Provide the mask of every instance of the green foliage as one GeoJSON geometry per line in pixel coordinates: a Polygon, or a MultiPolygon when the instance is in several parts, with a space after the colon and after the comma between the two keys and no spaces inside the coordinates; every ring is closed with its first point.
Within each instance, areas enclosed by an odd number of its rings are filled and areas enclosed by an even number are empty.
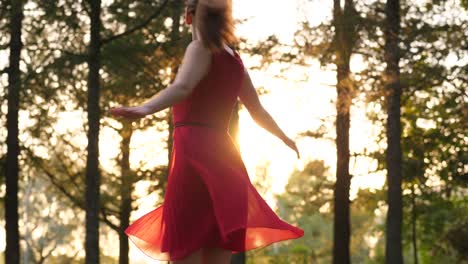
{"type": "Polygon", "coordinates": [[[468,10],[468,0],[461,0],[461,6],[466,10],[468,10]]]}
{"type": "MultiPolygon", "coordinates": [[[[432,193],[423,195],[424,199],[418,199],[417,210],[417,226],[418,242],[420,246],[421,263],[439,263],[440,261],[449,259],[454,262],[460,262],[468,260],[466,248],[466,243],[462,242],[466,236],[468,231],[467,227],[468,219],[468,199],[464,197],[452,199],[445,199],[436,193],[432,193]]],[[[405,219],[405,223],[411,220],[405,219]]],[[[406,241],[411,240],[407,237],[406,241]]],[[[408,222],[406,226],[410,226],[408,222]]],[[[408,236],[411,234],[405,233],[408,236]]]]}
{"type": "Polygon", "coordinates": [[[323,161],[314,160],[307,163],[302,171],[295,171],[291,176],[286,187],[285,193],[277,196],[278,202],[278,212],[281,218],[289,222],[294,223],[301,227],[305,233],[304,237],[292,241],[286,245],[279,248],[278,253],[270,252],[268,254],[273,255],[295,251],[308,255],[314,263],[325,263],[330,260],[332,236],[331,213],[332,190],[333,186],[332,182],[328,178],[328,167],[325,166],[323,161]]]}
{"type": "Polygon", "coordinates": [[[381,206],[380,201],[385,200],[385,192],[382,190],[360,189],[355,199],[351,203],[351,227],[352,233],[350,249],[351,247],[351,261],[354,263],[365,263],[372,258],[373,251],[376,251],[376,248],[372,248],[369,242],[369,239],[377,239],[381,236],[384,226],[382,217],[375,213],[381,206]]]}
{"type": "MultiPolygon", "coordinates": [[[[294,171],[289,180],[284,193],[277,196],[278,202],[278,213],[281,218],[302,228],[305,233],[304,237],[248,254],[251,263],[305,263],[331,263],[332,235],[332,200],[333,182],[330,178],[329,168],[325,166],[323,161],[314,160],[307,163],[302,171],[294,171]]],[[[371,250],[379,250],[379,248],[371,249],[367,240],[371,237],[381,237],[381,231],[384,227],[382,218],[375,215],[375,211],[381,207],[380,201],[384,199],[385,193],[381,190],[367,190],[360,190],[355,200],[351,204],[351,222],[353,232],[351,242],[352,261],[358,263],[366,263],[370,260],[371,250]]],[[[380,257],[377,252],[375,257],[380,257]]]]}

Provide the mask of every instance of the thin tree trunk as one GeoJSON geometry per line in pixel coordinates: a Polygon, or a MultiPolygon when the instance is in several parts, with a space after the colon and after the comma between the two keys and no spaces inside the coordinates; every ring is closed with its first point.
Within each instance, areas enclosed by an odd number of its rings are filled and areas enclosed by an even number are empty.
{"type": "MultiPolygon", "coordinates": [[[[237,147],[239,147],[238,137],[239,127],[239,103],[236,103],[232,113],[231,114],[229,126],[229,134],[234,141],[237,147]]],[[[245,264],[246,262],[246,256],[245,252],[241,252],[241,253],[234,254],[231,259],[231,264],[245,264]]]]}
{"type": "Polygon", "coordinates": [[[18,194],[19,166],[18,161],[20,152],[18,135],[19,135],[18,119],[19,111],[20,89],[22,88],[20,66],[20,56],[22,48],[21,35],[23,12],[23,1],[19,0],[12,0],[11,4],[10,29],[10,42],[9,46],[10,50],[8,76],[8,100],[7,129],[8,133],[7,138],[6,176],[5,216],[6,245],[5,252],[5,263],[20,264],[19,230],[18,223],[19,218],[18,213],[18,194]]]}
{"type": "Polygon", "coordinates": [[[391,264],[403,264],[402,247],[402,238],[401,234],[402,230],[402,161],[401,138],[401,123],[400,125],[401,111],[400,109],[401,91],[399,61],[400,57],[398,45],[399,41],[400,21],[400,5],[399,0],[387,0],[385,10],[386,15],[385,42],[385,56],[386,66],[384,82],[385,89],[388,93],[387,100],[387,109],[388,113],[387,122],[387,151],[386,156],[387,168],[388,198],[388,206],[386,236],[386,263],[391,264]]]}
{"type": "Polygon", "coordinates": [[[132,198],[131,195],[133,190],[134,178],[132,172],[130,168],[130,144],[133,133],[131,122],[123,122],[123,128],[120,133],[122,138],[121,147],[120,146],[122,155],[120,167],[121,167],[121,179],[120,194],[121,198],[120,209],[120,219],[119,242],[119,264],[129,264],[129,241],[127,236],[125,233],[125,229],[129,226],[130,220],[132,198]]]}
{"type": "Polygon", "coordinates": [[[418,264],[419,263],[418,259],[417,240],[417,232],[416,227],[417,221],[416,202],[416,197],[414,185],[412,183],[411,187],[411,191],[412,211],[412,239],[414,259],[414,264],[418,264]]]}
{"type": "Polygon", "coordinates": [[[100,66],[100,47],[101,41],[100,37],[101,23],[100,17],[101,9],[101,0],[88,0],[90,7],[91,39],[90,37],[88,65],[89,66],[87,101],[88,127],[88,136],[86,175],[86,234],[85,249],[86,253],[85,264],[99,264],[99,225],[100,197],[100,182],[99,159],[99,149],[100,111],[99,98],[100,100],[100,78],[99,74],[100,66]]]}
{"type": "Polygon", "coordinates": [[[238,137],[239,135],[239,103],[237,102],[231,114],[229,126],[229,134],[236,144],[237,147],[239,147],[238,137]]]}
{"type": "Polygon", "coordinates": [[[401,115],[400,104],[401,96],[400,69],[398,64],[400,60],[399,48],[398,48],[400,29],[400,4],[399,0],[387,0],[385,8],[386,19],[385,24],[385,61],[387,65],[384,79],[385,89],[388,93],[387,100],[387,109],[388,113],[387,122],[387,172],[388,194],[388,202],[386,248],[385,257],[386,263],[393,264],[399,264],[403,263],[402,243],[401,231],[403,215],[402,208],[402,190],[401,186],[402,180],[402,169],[401,164],[402,160],[401,143],[401,126],[400,121],[401,115]]]}
{"type": "Polygon", "coordinates": [[[30,227],[28,223],[29,223],[30,219],[29,214],[31,209],[30,208],[30,198],[34,183],[34,178],[28,177],[30,178],[26,179],[28,183],[24,194],[23,201],[24,215],[24,219],[25,223],[27,223],[24,228],[25,229],[24,234],[24,238],[26,246],[24,251],[23,252],[23,263],[29,263],[30,261],[30,253],[32,250],[32,248],[28,242],[28,241],[32,241],[32,233],[29,227],[30,227]]]}
{"type": "Polygon", "coordinates": [[[354,33],[355,27],[353,17],[354,7],[351,0],[346,0],[343,9],[339,0],[334,0],[333,18],[333,22],[335,30],[334,44],[335,48],[335,62],[337,69],[337,97],[336,108],[337,112],[336,123],[336,138],[337,156],[336,179],[334,190],[334,230],[333,253],[333,264],[346,264],[350,263],[350,204],[349,197],[351,178],[349,171],[350,152],[349,147],[350,111],[352,101],[353,85],[350,74],[350,60],[352,49],[355,44],[355,37],[354,33]]]}
{"type": "Polygon", "coordinates": [[[338,80],[337,91],[338,95],[337,104],[336,135],[337,157],[336,180],[334,191],[334,232],[333,263],[350,263],[350,254],[349,250],[350,240],[350,211],[349,194],[351,178],[349,171],[349,162],[350,158],[349,145],[349,137],[350,119],[349,108],[344,109],[340,109],[340,105],[342,106],[348,99],[346,88],[342,86],[349,74],[349,70],[344,67],[339,67],[337,76],[338,80]]]}
{"type": "MultiPolygon", "coordinates": [[[[182,1],[173,1],[171,5],[172,15],[172,20],[173,22],[171,30],[171,40],[175,48],[180,44],[181,35],[180,28],[180,20],[183,14],[184,9],[184,5],[182,1]]],[[[173,137],[174,127],[173,122],[172,109],[173,108],[169,109],[167,120],[168,124],[168,136],[167,140],[168,158],[168,166],[167,175],[168,177],[170,166],[172,153],[173,143],[173,137]]],[[[175,79],[176,73],[178,69],[180,62],[179,56],[175,55],[174,65],[172,69],[173,74],[171,77],[172,81],[175,79]]],[[[166,177],[166,181],[163,185],[162,193],[164,196],[166,188],[167,179],[166,177]]]]}
{"type": "Polygon", "coordinates": [[[240,252],[242,253],[239,253],[232,255],[231,262],[231,264],[245,264],[246,262],[246,256],[245,252],[240,252]]]}

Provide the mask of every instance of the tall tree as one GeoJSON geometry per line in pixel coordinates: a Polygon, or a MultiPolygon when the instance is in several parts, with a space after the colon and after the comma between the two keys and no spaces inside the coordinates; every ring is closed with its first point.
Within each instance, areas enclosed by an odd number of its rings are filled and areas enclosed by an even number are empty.
{"type": "MultiPolygon", "coordinates": [[[[155,21],[147,26],[145,31],[134,32],[122,41],[114,41],[113,47],[108,47],[105,69],[110,73],[110,78],[106,82],[105,86],[108,91],[107,97],[117,101],[121,104],[130,105],[142,99],[137,97],[146,97],[163,86],[159,79],[164,79],[165,75],[153,76],[144,73],[140,81],[135,78],[126,77],[135,75],[135,68],[123,66],[134,63],[139,66],[143,63],[145,67],[158,68],[163,68],[160,63],[168,59],[164,56],[157,56],[158,63],[154,63],[154,53],[160,46],[169,45],[171,55],[167,56],[171,62],[182,55],[176,51],[181,50],[179,39],[180,21],[184,5],[179,1],[173,1],[171,8],[164,8],[169,1],[160,2],[153,7],[142,3],[136,4],[132,1],[128,1],[137,13],[141,13],[138,9],[150,9],[153,13],[148,17],[155,21]],[[135,59],[129,61],[127,56],[119,57],[124,69],[118,69],[113,64],[113,52],[122,48],[131,50],[135,59]],[[147,39],[152,33],[158,31],[171,36],[169,43],[148,43],[147,39]],[[170,30],[162,25],[161,19],[154,19],[164,15],[171,18],[173,22],[170,30]],[[138,95],[128,89],[133,87],[140,90],[138,95]],[[121,91],[124,86],[126,91],[121,91]],[[121,78],[115,76],[123,76],[121,78]]],[[[130,142],[135,129],[144,129],[153,125],[162,119],[153,118],[142,122],[138,128],[125,120],[120,121],[122,128],[117,130],[122,138],[120,152],[120,181],[119,185],[120,207],[118,213],[119,223],[111,226],[118,227],[119,241],[119,264],[129,264],[129,240],[124,231],[129,226],[132,209],[132,202],[136,199],[132,196],[134,189],[135,183],[142,178],[140,169],[135,171],[130,168],[130,142]]],[[[164,193],[163,187],[166,181],[167,165],[144,174],[150,174],[154,181],[153,188],[164,193]]],[[[168,120],[169,134],[168,141],[172,142],[172,122],[168,120]]],[[[165,67],[172,68],[174,77],[176,61],[165,67]]],[[[113,8],[117,10],[122,7],[122,3],[116,3],[113,8]]],[[[118,17],[118,11],[113,14],[118,17]]],[[[171,144],[168,148],[169,156],[171,144]]]]}
{"type": "Polygon", "coordinates": [[[20,91],[22,89],[20,63],[22,44],[21,36],[23,15],[23,0],[12,0],[10,4],[10,40],[9,47],[10,51],[8,71],[8,98],[7,129],[8,130],[7,141],[6,174],[5,220],[6,240],[5,259],[5,263],[20,264],[20,258],[18,217],[18,191],[19,169],[18,161],[20,152],[18,135],[19,133],[18,121],[19,113],[20,91]]]}
{"type": "MultiPolygon", "coordinates": [[[[122,33],[104,39],[103,56],[103,70],[109,74],[103,81],[103,86],[108,103],[103,107],[108,107],[115,103],[126,105],[131,105],[139,102],[163,87],[166,75],[156,73],[159,69],[173,67],[172,59],[181,55],[174,51],[180,50],[180,43],[176,44],[180,34],[174,33],[179,31],[181,14],[183,10],[183,4],[175,0],[171,8],[164,8],[169,4],[168,0],[149,3],[129,1],[116,2],[111,4],[108,12],[113,21],[118,21],[126,30],[122,33]],[[161,33],[172,37],[167,41],[157,41],[151,36],[161,33]],[[141,20],[133,18],[130,14],[145,14],[151,11],[150,15],[141,15],[145,18],[141,20]],[[172,27],[164,26],[164,18],[172,18],[173,22],[172,27]],[[169,47],[171,55],[163,56],[158,55],[167,53],[160,50],[169,47]],[[115,53],[123,49],[128,50],[126,54],[116,56],[115,53]]],[[[133,171],[130,167],[130,142],[135,129],[143,130],[162,121],[161,117],[142,120],[137,126],[124,120],[118,120],[121,126],[117,131],[122,138],[119,157],[120,175],[118,183],[110,181],[106,182],[108,192],[104,193],[105,198],[101,199],[107,206],[106,212],[116,215],[119,221],[115,223],[108,218],[103,218],[106,223],[119,234],[119,263],[124,264],[129,263],[129,240],[124,231],[129,226],[131,212],[133,211],[132,202],[136,199],[133,195],[135,183],[143,178],[150,178],[156,183],[151,185],[153,190],[160,191],[165,182],[164,176],[168,166],[162,166],[150,171],[146,171],[139,169],[133,171]],[[108,210],[112,205],[114,197],[120,197],[119,207],[114,210],[108,210]]],[[[112,122],[105,120],[106,126],[113,127],[112,122]]],[[[173,125],[169,121],[169,127],[173,125]]]]}
{"type": "Polygon", "coordinates": [[[332,43],[334,52],[334,64],[336,65],[337,77],[337,82],[336,86],[337,94],[336,110],[337,108],[336,125],[336,141],[337,155],[336,182],[334,190],[334,219],[333,252],[333,263],[338,264],[343,264],[350,263],[350,206],[349,195],[351,180],[349,169],[350,154],[349,145],[350,115],[354,86],[351,75],[350,66],[350,60],[356,41],[357,36],[356,31],[356,11],[352,0],[345,0],[342,8],[340,0],[334,0],[333,11],[334,38],[332,43]]]}
{"type": "Polygon", "coordinates": [[[385,8],[386,19],[385,20],[385,48],[384,48],[386,67],[383,80],[385,89],[387,92],[387,122],[386,126],[387,140],[386,162],[387,166],[388,200],[388,208],[386,230],[386,263],[397,264],[403,263],[402,244],[402,219],[403,215],[402,210],[402,161],[401,138],[401,101],[401,89],[399,64],[400,58],[399,48],[400,20],[400,5],[399,0],[387,0],[385,8]]]}
{"type": "MultiPolygon", "coordinates": [[[[239,124],[239,102],[237,102],[235,106],[231,115],[229,126],[229,134],[232,139],[238,148],[239,146],[238,138],[239,124]]],[[[245,264],[246,262],[246,256],[245,252],[241,252],[241,253],[234,254],[231,259],[231,264],[245,264]]]]}
{"type": "Polygon", "coordinates": [[[119,216],[120,220],[119,231],[119,264],[129,264],[129,258],[128,253],[129,251],[129,241],[125,233],[125,229],[129,226],[130,216],[132,209],[131,202],[132,204],[132,192],[135,179],[130,167],[130,143],[133,133],[132,123],[123,121],[123,126],[120,132],[122,139],[120,148],[121,154],[120,168],[121,172],[120,195],[121,199],[120,204],[120,212],[119,216]]]}
{"type": "Polygon", "coordinates": [[[85,200],[86,210],[86,236],[85,247],[86,255],[85,262],[88,264],[99,264],[99,222],[100,200],[100,182],[99,159],[99,150],[100,112],[100,75],[99,75],[101,59],[101,39],[100,35],[101,29],[101,0],[87,0],[89,5],[90,27],[90,41],[88,49],[88,63],[87,104],[87,111],[88,127],[87,136],[88,140],[86,168],[86,196],[85,200]]]}
{"type": "MultiPolygon", "coordinates": [[[[188,40],[188,31],[181,32],[181,18],[183,17],[184,7],[184,3],[181,1],[173,1],[171,5],[171,11],[172,15],[171,17],[172,23],[170,35],[170,41],[172,44],[172,48],[168,51],[172,56],[173,60],[171,72],[171,82],[175,79],[177,71],[181,62],[185,45],[186,40],[188,40]]],[[[173,142],[173,136],[174,128],[172,116],[172,108],[170,108],[167,114],[167,119],[168,135],[167,140],[168,168],[170,168],[170,164],[172,154],[173,142]]],[[[163,184],[163,195],[165,192],[166,186],[169,169],[168,169],[166,174],[165,181],[163,184]]]]}

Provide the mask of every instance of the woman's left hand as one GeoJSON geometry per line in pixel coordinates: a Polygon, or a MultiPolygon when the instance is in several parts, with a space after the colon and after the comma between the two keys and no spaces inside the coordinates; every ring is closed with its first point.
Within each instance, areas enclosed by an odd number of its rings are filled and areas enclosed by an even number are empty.
{"type": "Polygon", "coordinates": [[[298,159],[300,159],[300,154],[296,144],[295,141],[289,138],[287,138],[282,141],[290,148],[294,151],[295,151],[298,159]]]}
{"type": "Polygon", "coordinates": [[[120,107],[114,108],[109,111],[110,113],[111,114],[118,117],[122,117],[128,119],[133,120],[142,118],[151,113],[144,107],[140,106],[132,107],[122,107],[124,106],[120,107]]]}

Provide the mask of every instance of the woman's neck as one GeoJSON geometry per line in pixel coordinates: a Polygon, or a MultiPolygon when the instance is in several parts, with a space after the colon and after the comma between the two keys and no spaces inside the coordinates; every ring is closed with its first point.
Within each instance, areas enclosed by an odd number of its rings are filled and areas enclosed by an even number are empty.
{"type": "Polygon", "coordinates": [[[192,32],[192,40],[196,40],[200,39],[198,37],[198,33],[195,26],[192,24],[191,30],[192,32]]]}

